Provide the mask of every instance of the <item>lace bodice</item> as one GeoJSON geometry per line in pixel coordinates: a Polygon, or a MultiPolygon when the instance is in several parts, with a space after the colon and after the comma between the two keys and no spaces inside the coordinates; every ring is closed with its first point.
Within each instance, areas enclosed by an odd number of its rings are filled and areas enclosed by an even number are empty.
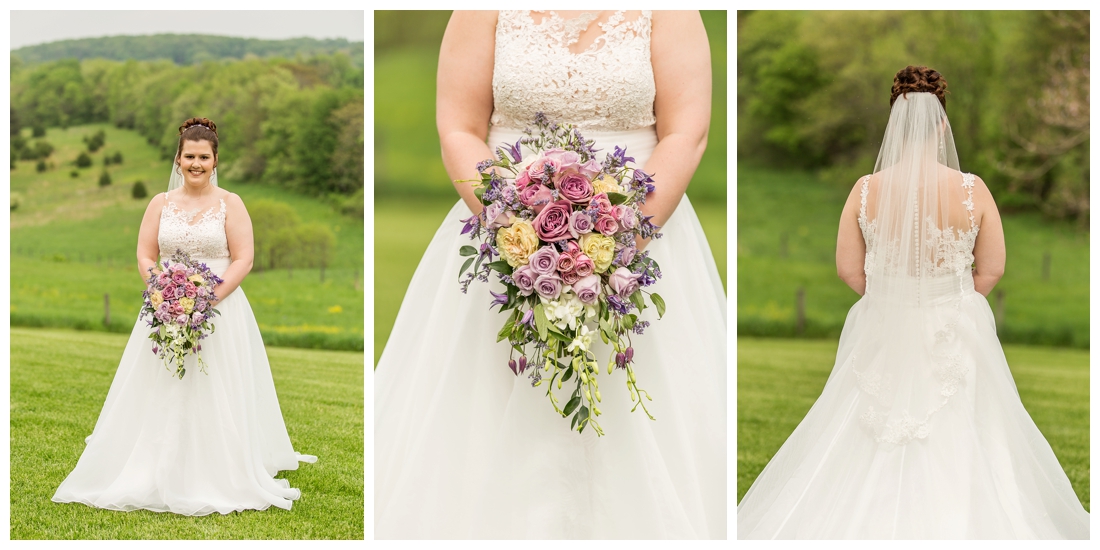
{"type": "Polygon", "coordinates": [[[542,111],[550,120],[571,122],[583,130],[610,131],[634,130],[655,124],[653,106],[655,87],[650,52],[651,12],[643,10],[636,20],[626,21],[622,10],[612,14],[606,23],[597,23],[603,32],[587,49],[578,54],[570,50],[570,45],[577,43],[581,34],[597,17],[589,12],[568,21],[551,10],[538,24],[530,11],[500,11],[497,22],[493,82],[494,109],[491,124],[522,130],[530,125],[536,112],[542,111]]]}
{"type": "Polygon", "coordinates": [[[158,236],[158,240],[161,256],[168,258],[178,249],[189,254],[195,259],[217,259],[230,257],[225,231],[226,205],[225,200],[219,200],[220,207],[216,212],[214,206],[201,214],[197,222],[194,221],[200,210],[182,211],[173,201],[169,200],[162,209],[158,236]]]}
{"type": "MultiPolygon", "coordinates": [[[[962,176],[962,185],[966,192],[966,199],[961,203],[968,215],[969,227],[965,230],[952,227],[940,228],[930,214],[924,219],[923,238],[934,256],[922,276],[937,277],[953,274],[960,277],[970,274],[974,259],[973,251],[979,229],[975,222],[973,198],[974,175],[967,173],[962,176]]],[[[896,242],[877,246],[877,220],[867,220],[867,199],[870,176],[865,176],[861,181],[861,201],[858,222],[866,244],[865,271],[868,277],[875,262],[875,254],[898,255],[901,244],[896,242]]],[[[900,258],[888,258],[887,265],[897,267],[900,258]]]]}

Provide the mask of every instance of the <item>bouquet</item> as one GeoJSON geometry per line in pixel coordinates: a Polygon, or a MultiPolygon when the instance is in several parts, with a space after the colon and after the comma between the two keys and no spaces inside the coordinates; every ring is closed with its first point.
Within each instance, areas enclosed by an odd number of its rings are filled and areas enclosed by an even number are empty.
{"type": "Polygon", "coordinates": [[[148,336],[153,340],[152,351],[163,360],[170,372],[175,365],[175,373],[181,380],[185,374],[184,359],[187,354],[195,354],[201,371],[205,374],[205,364],[200,356],[201,346],[199,341],[215,331],[212,319],[218,312],[209,302],[216,299],[212,289],[223,281],[204,264],[195,262],[184,252],[178,250],[169,260],[162,261],[160,273],[151,268],[146,290],[143,294],[144,302],[139,319],[150,315],[149,327],[156,329],[148,336]]]}
{"type": "Polygon", "coordinates": [[[658,228],[638,208],[654,188],[652,177],[630,165],[634,160],[618,145],[599,162],[593,144],[571,125],[551,123],[540,112],[535,119],[537,134],[528,129],[518,142],[497,147],[496,157],[477,164],[480,179],[471,180],[485,209],[478,215],[465,220],[462,233],[480,241],[480,247],[462,246],[459,253],[466,258],[458,275],[464,293],[475,278],[486,283],[493,274],[504,284],[506,292],[494,295],[490,307],[499,306],[501,312],[511,311],[498,334],[498,342],[507,339],[512,348],[508,367],[518,376],[529,369],[533,387],[541,385],[545,376],[549,377],[546,394],[555,410],[564,417],[572,415],[571,428],[581,432],[590,424],[599,436],[604,434],[596,418],[600,415],[599,364],[592,345],[596,337],[612,347],[606,368],[609,376],[615,367],[625,371],[626,383],[636,410],[639,406],[653,420],[642,399],[652,400],[650,394],[637,386],[631,335],[641,335],[648,324],[637,315],[647,307],[646,295],[661,317],[666,307],[660,296],[643,290],[662,276],[657,262],[636,248],[637,239],[659,238],[658,228]],[[567,383],[574,387],[563,408],[552,390],[567,383]],[[524,162],[521,147],[535,153],[524,162]]]}

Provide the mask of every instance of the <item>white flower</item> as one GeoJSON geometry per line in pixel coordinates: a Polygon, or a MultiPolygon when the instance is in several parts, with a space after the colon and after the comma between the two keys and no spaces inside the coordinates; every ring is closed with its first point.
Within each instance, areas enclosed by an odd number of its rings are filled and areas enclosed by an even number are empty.
{"type": "Polygon", "coordinates": [[[567,351],[572,353],[576,350],[583,352],[587,352],[592,342],[592,336],[593,332],[585,325],[581,325],[577,331],[577,336],[567,347],[567,351]]]}
{"type": "Polygon", "coordinates": [[[545,302],[546,312],[547,318],[561,330],[570,329],[576,329],[582,315],[586,310],[585,306],[572,292],[564,293],[556,300],[545,302]]]}

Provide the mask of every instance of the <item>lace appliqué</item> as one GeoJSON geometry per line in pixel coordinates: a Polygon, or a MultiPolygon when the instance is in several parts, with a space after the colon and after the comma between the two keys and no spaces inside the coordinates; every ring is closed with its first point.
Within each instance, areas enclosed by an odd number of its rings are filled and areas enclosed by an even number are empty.
{"type": "MultiPolygon", "coordinates": [[[[953,227],[939,228],[932,216],[925,217],[924,240],[933,254],[932,262],[927,264],[921,275],[929,277],[938,277],[954,274],[961,277],[970,273],[974,260],[973,251],[979,229],[975,222],[974,207],[972,196],[975,176],[968,173],[963,175],[963,186],[967,191],[967,198],[962,203],[967,210],[970,228],[966,231],[958,230],[953,227]]],[[[865,273],[870,278],[872,269],[879,254],[885,255],[886,274],[895,275],[900,264],[900,242],[877,243],[877,220],[868,220],[866,211],[868,188],[870,176],[865,176],[861,181],[861,200],[858,222],[866,244],[865,273]]]]}
{"type": "Polygon", "coordinates": [[[178,249],[185,252],[197,259],[214,259],[230,257],[225,232],[226,205],[224,200],[220,200],[220,208],[216,212],[214,206],[202,213],[198,222],[192,223],[199,210],[183,211],[171,200],[163,207],[158,235],[158,243],[162,257],[168,257],[178,249]]]}
{"type": "Polygon", "coordinates": [[[655,88],[650,52],[651,12],[646,10],[634,21],[626,21],[621,9],[600,25],[604,33],[582,53],[575,53],[569,50],[596,16],[588,13],[568,22],[552,11],[539,23],[535,23],[529,11],[500,11],[497,22],[493,82],[494,110],[491,125],[519,129],[527,128],[540,110],[551,120],[575,124],[580,130],[621,131],[648,127],[656,123],[653,107],[655,88]]]}

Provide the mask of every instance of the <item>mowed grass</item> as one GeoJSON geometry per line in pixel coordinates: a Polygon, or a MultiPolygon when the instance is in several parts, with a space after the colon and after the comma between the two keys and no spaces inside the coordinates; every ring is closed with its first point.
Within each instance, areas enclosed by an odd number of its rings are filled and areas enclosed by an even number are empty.
{"type": "MultiPolygon", "coordinates": [[[[737,367],[737,502],[741,500],[755,479],[793,431],[819,396],[834,365],[837,343],[829,340],[803,340],[739,337],[737,367]]],[[[1053,449],[1085,508],[1090,506],[1089,353],[1081,350],[1035,346],[1005,345],[1004,350],[1024,406],[1053,449]]]]}
{"type": "MultiPolygon", "coordinates": [[[[837,226],[842,208],[854,182],[823,182],[806,172],[759,169],[739,165],[737,186],[738,334],[761,336],[793,336],[796,316],[796,291],[805,288],[806,336],[838,338],[845,316],[858,297],[836,276],[835,257],[837,226]]],[[[1068,223],[1049,221],[1034,213],[1015,214],[1004,213],[1003,217],[1007,256],[1005,275],[988,299],[995,312],[998,292],[1005,292],[1003,323],[999,323],[999,334],[1004,342],[1066,346],[1089,348],[1089,233],[1081,232],[1068,223]],[[1043,256],[1050,253],[1049,280],[1043,280],[1043,256]]]]}
{"type": "MultiPolygon", "coordinates": [[[[435,199],[419,200],[392,197],[375,200],[375,307],[374,360],[376,365],[390,333],[409,283],[429,242],[444,221],[445,216],[457,199],[435,199]]],[[[698,201],[693,204],[705,232],[722,280],[726,283],[726,204],[707,201],[698,201]]],[[[462,228],[457,218],[453,225],[456,232],[462,228]]],[[[456,273],[454,292],[460,292],[456,273]]]]}
{"type": "Polygon", "coordinates": [[[102,510],[79,504],[56,504],[50,500],[55,490],[76,464],[97,419],[127,340],[127,336],[93,332],[13,328],[11,332],[10,440],[11,486],[10,539],[363,539],[363,493],[363,353],[267,348],[283,417],[296,451],[319,456],[317,464],[301,464],[298,470],[278,474],[304,493],[288,512],[274,507],[267,510],[193,517],[145,511],[121,512],[102,510]]]}
{"type": "MultiPolygon", "coordinates": [[[[166,189],[170,163],[134,132],[101,124],[49,130],[45,139],[57,148],[50,159],[55,168],[43,173],[36,172],[32,161],[21,161],[11,174],[12,188],[20,203],[11,213],[11,318],[13,325],[62,327],[129,332],[139,308],[144,287],[137,270],[135,254],[139,225],[150,198],[132,199],[130,193],[133,181],[145,181],[150,197],[166,189]],[[92,156],[95,167],[79,170],[77,179],[70,177],[71,163],[84,148],[82,138],[102,129],[107,135],[106,146],[92,156]],[[122,151],[125,163],[108,167],[114,183],[102,188],[97,182],[102,166],[102,156],[122,151]],[[111,297],[111,326],[104,326],[104,293],[111,297]]],[[[304,222],[323,222],[336,236],[335,254],[322,283],[320,269],[261,271],[258,265],[243,283],[267,344],[363,350],[363,220],[337,213],[329,203],[272,185],[223,181],[219,184],[241,196],[246,205],[261,199],[275,200],[291,205],[304,222]]]]}

